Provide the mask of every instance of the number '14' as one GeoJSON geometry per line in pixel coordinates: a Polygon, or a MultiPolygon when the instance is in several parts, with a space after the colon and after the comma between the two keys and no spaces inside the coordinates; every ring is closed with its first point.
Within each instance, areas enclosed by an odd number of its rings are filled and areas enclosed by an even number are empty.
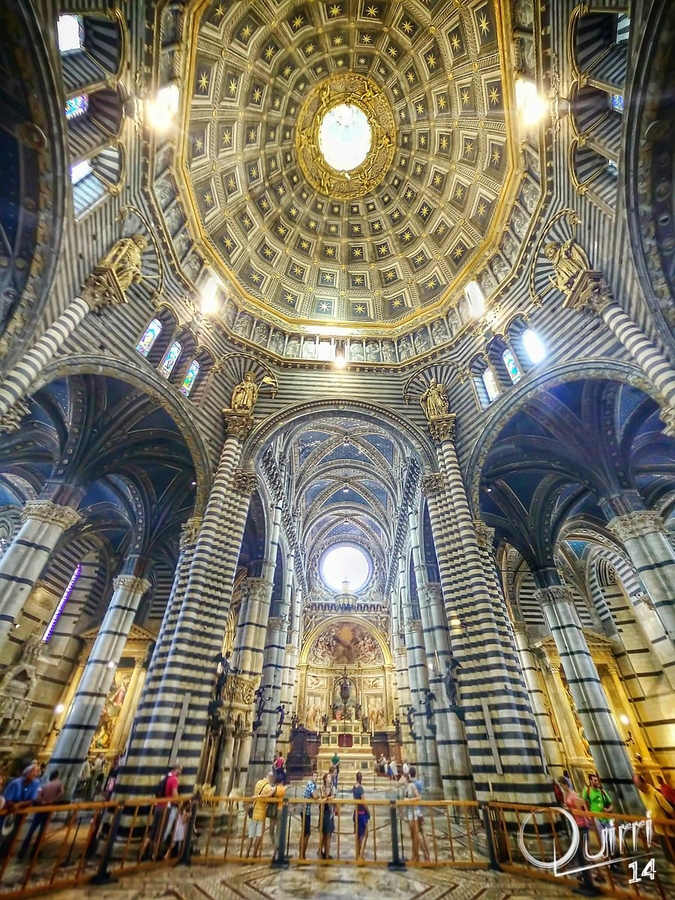
{"type": "Polygon", "coordinates": [[[633,884],[639,882],[644,878],[654,879],[656,873],[654,857],[644,866],[639,875],[638,872],[638,867],[639,863],[635,861],[629,863],[628,866],[632,873],[629,883],[633,884]]]}

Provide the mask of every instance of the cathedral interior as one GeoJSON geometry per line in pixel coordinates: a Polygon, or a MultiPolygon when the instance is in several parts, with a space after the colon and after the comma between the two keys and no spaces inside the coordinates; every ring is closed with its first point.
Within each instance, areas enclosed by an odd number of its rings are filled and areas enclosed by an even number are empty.
{"type": "Polygon", "coordinates": [[[0,135],[3,177],[0,189],[0,765],[8,779],[32,761],[59,769],[68,799],[83,799],[92,786],[82,767],[99,756],[115,772],[113,798],[148,796],[169,766],[182,765],[180,794],[249,795],[280,750],[292,784],[326,769],[337,752],[350,786],[357,770],[376,779],[381,759],[415,763],[429,799],[551,805],[553,782],[566,773],[580,789],[595,772],[621,812],[643,812],[633,776],[675,787],[675,93],[675,6],[668,0],[555,0],[151,0],[4,0],[0,7],[0,135]]]}

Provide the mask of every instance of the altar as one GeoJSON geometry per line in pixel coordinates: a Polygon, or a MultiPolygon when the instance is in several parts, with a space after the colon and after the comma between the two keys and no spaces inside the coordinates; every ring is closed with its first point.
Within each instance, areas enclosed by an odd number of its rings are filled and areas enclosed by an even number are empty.
{"type": "Polygon", "coordinates": [[[327,730],[320,735],[321,742],[319,752],[317,756],[317,766],[320,773],[326,772],[330,767],[333,756],[337,753],[340,759],[340,773],[341,779],[353,779],[357,771],[366,772],[373,772],[376,762],[371,745],[371,734],[364,730],[360,722],[334,721],[328,725],[327,730]]]}

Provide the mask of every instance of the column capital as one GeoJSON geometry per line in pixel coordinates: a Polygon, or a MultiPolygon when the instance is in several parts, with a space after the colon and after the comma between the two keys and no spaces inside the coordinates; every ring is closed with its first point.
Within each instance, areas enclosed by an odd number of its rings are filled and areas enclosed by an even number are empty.
{"type": "Polygon", "coordinates": [[[589,270],[581,274],[566,297],[563,307],[578,310],[587,310],[599,316],[607,307],[615,302],[606,279],[600,271],[589,270]]]}
{"type": "Polygon", "coordinates": [[[126,293],[132,284],[139,283],[142,279],[142,255],[148,244],[147,238],[139,234],[117,240],[110,249],[101,259],[85,282],[81,292],[81,299],[93,310],[97,311],[110,306],[122,305],[127,302],[126,293]]]}
{"type": "Polygon", "coordinates": [[[25,523],[29,518],[50,525],[57,525],[64,531],[76,524],[81,518],[80,514],[70,506],[62,506],[47,500],[36,500],[27,502],[21,511],[21,522],[25,523]]]}
{"type": "Polygon", "coordinates": [[[222,409],[225,424],[227,436],[231,436],[242,442],[244,441],[253,428],[254,424],[253,415],[234,412],[229,409],[222,409]]]}
{"type": "Polygon", "coordinates": [[[0,434],[7,434],[15,432],[20,429],[23,419],[31,412],[30,408],[25,401],[19,399],[14,404],[0,419],[0,434]]]}
{"type": "Polygon", "coordinates": [[[488,526],[480,519],[477,519],[473,522],[479,546],[484,549],[492,551],[495,529],[488,526]]]}
{"type": "Polygon", "coordinates": [[[434,472],[422,476],[421,483],[422,494],[423,493],[425,497],[431,497],[439,495],[444,491],[445,485],[445,478],[440,472],[434,472]]]}
{"type": "Polygon", "coordinates": [[[609,522],[607,526],[610,532],[622,542],[656,533],[667,534],[661,515],[653,510],[643,510],[629,513],[616,517],[609,522]]]}
{"type": "Polygon", "coordinates": [[[420,597],[424,596],[427,602],[427,605],[433,605],[437,603],[442,603],[443,597],[441,584],[437,582],[428,582],[417,591],[420,597]]]}
{"type": "Polygon", "coordinates": [[[257,478],[256,473],[239,468],[235,469],[233,481],[234,487],[237,493],[250,497],[254,492],[257,486],[257,478]]]}
{"type": "Polygon", "coordinates": [[[196,543],[202,523],[202,517],[191,517],[181,526],[180,547],[180,551],[192,546],[196,543]]]}
{"type": "Polygon", "coordinates": [[[283,616],[274,616],[268,618],[268,628],[273,628],[278,630],[282,630],[287,626],[288,620],[286,616],[282,615],[283,616]]]}
{"type": "Polygon", "coordinates": [[[270,588],[270,584],[263,578],[251,577],[247,577],[242,583],[241,587],[242,595],[248,598],[257,599],[264,599],[266,592],[270,588]]]}
{"type": "Polygon", "coordinates": [[[574,603],[574,598],[572,589],[568,585],[558,584],[536,589],[535,596],[543,606],[550,605],[554,606],[559,603],[563,602],[574,603]]]}
{"type": "Polygon", "coordinates": [[[115,591],[120,590],[125,590],[131,593],[138,593],[143,594],[150,589],[151,584],[148,580],[140,578],[136,576],[123,574],[116,577],[113,581],[113,587],[115,591]]]}
{"type": "Polygon", "coordinates": [[[447,415],[429,420],[428,425],[431,436],[434,441],[439,444],[453,439],[455,434],[455,422],[456,416],[453,412],[447,415]]]}

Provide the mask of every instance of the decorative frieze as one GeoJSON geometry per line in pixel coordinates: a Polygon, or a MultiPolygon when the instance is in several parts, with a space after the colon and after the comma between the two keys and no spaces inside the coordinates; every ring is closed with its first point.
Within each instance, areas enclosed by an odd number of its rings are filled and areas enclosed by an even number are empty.
{"type": "Polygon", "coordinates": [[[254,680],[235,674],[230,674],[224,687],[223,694],[224,699],[232,704],[239,704],[245,706],[251,706],[254,698],[254,680]]]}
{"type": "Polygon", "coordinates": [[[257,486],[257,477],[255,473],[241,468],[237,468],[234,473],[233,484],[236,491],[244,496],[251,496],[254,492],[257,486]]]}
{"type": "Polygon", "coordinates": [[[425,497],[432,497],[441,494],[445,488],[445,483],[444,476],[440,473],[431,473],[426,475],[422,476],[421,483],[422,492],[425,497]]]}
{"type": "Polygon", "coordinates": [[[666,530],[661,516],[658,512],[650,510],[632,512],[621,516],[617,516],[608,523],[608,529],[623,543],[628,540],[639,538],[655,533],[666,534],[666,530]]]}
{"type": "Polygon", "coordinates": [[[23,525],[28,520],[36,520],[48,525],[56,525],[64,531],[73,526],[81,519],[80,514],[70,506],[62,506],[47,500],[36,500],[27,502],[21,511],[21,521],[23,525]]]}

